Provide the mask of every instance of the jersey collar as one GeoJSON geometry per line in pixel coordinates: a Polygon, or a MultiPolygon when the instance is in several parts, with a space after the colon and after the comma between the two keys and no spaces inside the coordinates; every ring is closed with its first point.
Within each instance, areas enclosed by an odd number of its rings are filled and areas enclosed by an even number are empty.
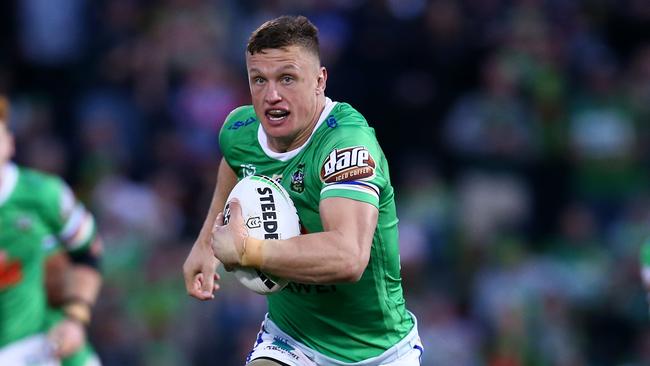
{"type": "Polygon", "coordinates": [[[7,200],[13,191],[16,185],[18,178],[18,169],[16,165],[12,163],[7,163],[2,169],[0,183],[0,205],[3,205],[7,200]]]}
{"type": "Polygon", "coordinates": [[[330,98],[326,97],[325,105],[317,123],[311,133],[311,134],[305,143],[295,149],[281,153],[271,150],[268,144],[268,139],[261,124],[259,125],[258,132],[258,141],[264,152],[268,157],[282,161],[287,161],[291,159],[301,152],[304,147],[308,144],[316,130],[317,130],[329,114],[337,103],[332,101],[330,98]]]}

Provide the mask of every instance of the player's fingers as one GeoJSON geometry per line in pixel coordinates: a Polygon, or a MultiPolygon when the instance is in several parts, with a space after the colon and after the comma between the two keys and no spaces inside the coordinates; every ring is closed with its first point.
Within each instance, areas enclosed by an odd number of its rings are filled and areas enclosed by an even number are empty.
{"type": "Polygon", "coordinates": [[[204,266],[202,270],[202,284],[201,288],[202,292],[202,295],[208,298],[214,298],[213,292],[215,280],[214,277],[215,272],[214,269],[208,266],[204,266]]]}
{"type": "Polygon", "coordinates": [[[220,282],[220,275],[217,273],[215,273],[214,278],[214,283],[213,292],[219,290],[220,286],[218,282],[219,280],[220,282]]]}
{"type": "Polygon", "coordinates": [[[189,295],[197,297],[193,294],[197,291],[197,287],[200,291],[200,285],[196,286],[199,284],[196,273],[193,271],[191,269],[187,262],[183,265],[183,274],[186,290],[189,295]]]}
{"type": "Polygon", "coordinates": [[[84,337],[82,331],[75,331],[73,332],[67,332],[61,341],[61,345],[58,354],[63,357],[67,356],[78,350],[84,342],[84,337]]]}
{"type": "Polygon", "coordinates": [[[189,295],[200,300],[207,300],[213,297],[211,293],[206,293],[203,289],[203,273],[199,273],[194,276],[191,287],[188,288],[188,295],[189,295]]]}
{"type": "Polygon", "coordinates": [[[238,199],[237,198],[233,198],[229,203],[230,215],[231,218],[236,217],[242,217],[242,212],[240,203],[238,199]]]}
{"type": "Polygon", "coordinates": [[[215,220],[215,224],[214,226],[215,228],[219,226],[223,226],[224,224],[224,216],[223,212],[219,212],[215,220]]]}
{"type": "Polygon", "coordinates": [[[192,278],[185,284],[188,295],[198,298],[198,294],[199,296],[201,290],[201,286],[199,280],[196,278],[192,278]]]}
{"type": "Polygon", "coordinates": [[[47,335],[47,339],[49,342],[52,348],[55,353],[59,350],[60,346],[59,340],[60,338],[58,334],[58,327],[55,327],[49,331],[47,335]]]}
{"type": "Polygon", "coordinates": [[[48,338],[56,355],[60,357],[67,356],[79,349],[85,340],[85,332],[82,325],[76,321],[64,320],[55,326],[48,335],[48,338]]]}
{"type": "Polygon", "coordinates": [[[203,274],[199,273],[192,277],[192,278],[189,284],[186,284],[186,288],[189,296],[197,297],[200,294],[201,290],[201,279],[202,275],[203,274]]]}

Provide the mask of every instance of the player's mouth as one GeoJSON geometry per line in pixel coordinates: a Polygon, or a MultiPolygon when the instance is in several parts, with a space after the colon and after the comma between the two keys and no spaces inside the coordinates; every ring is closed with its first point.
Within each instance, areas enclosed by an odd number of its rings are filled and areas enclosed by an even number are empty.
{"type": "Polygon", "coordinates": [[[290,113],[289,111],[282,109],[268,109],[265,114],[268,120],[272,122],[278,123],[282,121],[288,117],[290,113]]]}

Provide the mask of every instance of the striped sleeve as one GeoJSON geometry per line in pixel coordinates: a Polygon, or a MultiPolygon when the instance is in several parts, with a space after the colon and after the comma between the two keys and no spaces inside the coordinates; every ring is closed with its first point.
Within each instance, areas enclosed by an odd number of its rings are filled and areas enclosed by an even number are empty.
{"type": "Polygon", "coordinates": [[[348,181],[346,182],[334,183],[326,185],[321,189],[321,200],[330,197],[344,197],[368,203],[378,207],[379,203],[379,188],[372,183],[359,181],[348,181]]]}
{"type": "Polygon", "coordinates": [[[94,218],[81,202],[78,201],[68,186],[64,184],[60,197],[60,218],[61,228],[58,234],[58,238],[64,246],[66,250],[72,252],[88,248],[95,237],[96,231],[96,226],[94,218]]]}

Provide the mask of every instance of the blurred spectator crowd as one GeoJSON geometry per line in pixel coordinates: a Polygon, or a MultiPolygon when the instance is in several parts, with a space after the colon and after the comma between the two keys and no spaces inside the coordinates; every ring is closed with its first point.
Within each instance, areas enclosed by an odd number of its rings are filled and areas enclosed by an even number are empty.
{"type": "Polygon", "coordinates": [[[251,31],[264,21],[282,14],[306,14],[320,29],[323,64],[329,69],[328,97],[353,104],[374,126],[391,164],[400,219],[402,269],[408,306],[417,316],[426,350],[422,365],[488,366],[549,365],[650,365],[650,335],[648,305],[639,280],[638,250],[650,230],[650,8],[648,0],[308,0],[22,0],[0,4],[0,91],[10,95],[13,105],[11,124],[17,138],[17,162],[64,176],[97,215],[106,243],[104,270],[106,281],[91,331],[104,365],[241,365],[255,338],[265,307],[264,298],[242,288],[227,273],[216,301],[202,303],[186,297],[180,268],[208,209],[220,157],[217,135],[226,114],[236,106],[249,103],[244,61],[245,44],[251,31]]]}

